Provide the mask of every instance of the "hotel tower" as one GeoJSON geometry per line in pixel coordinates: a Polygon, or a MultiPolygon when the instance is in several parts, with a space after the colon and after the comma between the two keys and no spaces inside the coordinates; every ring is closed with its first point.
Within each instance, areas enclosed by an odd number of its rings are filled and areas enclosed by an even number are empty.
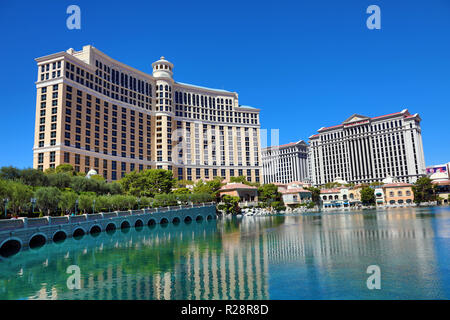
{"type": "Polygon", "coordinates": [[[303,182],[309,182],[309,164],[308,153],[309,147],[307,143],[302,140],[278,146],[272,146],[262,149],[262,154],[263,176],[264,183],[280,183],[303,182]]]}
{"type": "Polygon", "coordinates": [[[400,112],[371,118],[357,114],[353,115],[339,125],[319,129],[317,134],[310,137],[310,155],[311,175],[313,184],[319,185],[338,180],[343,180],[349,183],[364,183],[379,182],[388,177],[397,178],[399,181],[413,183],[420,177],[425,175],[425,164],[420,123],[421,119],[418,114],[411,115],[406,109],[400,112]]]}
{"type": "Polygon", "coordinates": [[[109,181],[121,179],[128,172],[154,168],[171,170],[177,179],[195,180],[202,179],[207,180],[219,175],[227,180],[234,176],[245,175],[249,181],[259,182],[261,173],[259,127],[259,109],[239,105],[237,92],[213,89],[178,82],[173,79],[173,64],[163,57],[152,64],[152,75],[130,67],[109,57],[91,45],[87,45],[80,51],[68,50],[36,59],[38,67],[36,117],[33,168],[44,170],[66,163],[71,164],[76,171],[87,172],[92,168],[109,181]]]}

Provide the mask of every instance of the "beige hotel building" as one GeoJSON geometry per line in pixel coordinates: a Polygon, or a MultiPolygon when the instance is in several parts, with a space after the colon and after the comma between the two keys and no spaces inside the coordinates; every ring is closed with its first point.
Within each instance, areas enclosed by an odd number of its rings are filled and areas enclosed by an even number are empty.
{"type": "Polygon", "coordinates": [[[176,82],[173,78],[173,65],[163,57],[152,64],[152,75],[133,68],[111,58],[92,46],[87,44],[81,51],[67,50],[36,59],[38,66],[36,117],[33,168],[44,170],[66,163],[70,164],[78,171],[87,173],[92,168],[109,181],[118,180],[128,172],[154,168],[171,170],[177,179],[196,180],[201,179],[208,180],[220,175],[228,181],[231,176],[245,175],[250,182],[261,182],[260,143],[259,132],[260,126],[259,109],[239,105],[237,93],[176,82]]]}
{"type": "Polygon", "coordinates": [[[425,176],[425,164],[420,123],[421,119],[418,114],[411,114],[405,109],[399,112],[375,117],[371,117],[355,114],[351,116],[341,124],[329,127],[319,128],[318,133],[309,137],[310,147],[309,153],[310,159],[312,184],[320,185],[342,179],[347,182],[358,184],[363,183],[382,182],[386,177],[391,177],[405,183],[413,183],[420,177],[425,176]]]}

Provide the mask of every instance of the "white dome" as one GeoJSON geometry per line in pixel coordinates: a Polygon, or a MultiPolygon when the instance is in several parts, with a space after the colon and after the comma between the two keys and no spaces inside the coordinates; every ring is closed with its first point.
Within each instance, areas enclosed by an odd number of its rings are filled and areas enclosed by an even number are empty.
{"type": "Polygon", "coordinates": [[[340,177],[335,177],[337,178],[333,181],[336,183],[338,183],[344,185],[348,184],[348,182],[344,180],[340,177]]]}
{"type": "Polygon", "coordinates": [[[90,170],[89,170],[86,176],[86,178],[89,178],[94,175],[97,175],[97,171],[93,169],[92,169],[90,170]]]}
{"type": "Polygon", "coordinates": [[[164,56],[163,55],[160,59],[152,64],[153,72],[153,76],[157,78],[167,78],[172,79],[173,75],[173,64],[166,60],[164,56]]]}
{"type": "Polygon", "coordinates": [[[434,181],[437,180],[448,180],[448,175],[446,173],[442,172],[437,172],[433,173],[430,177],[430,179],[434,181]]]}
{"type": "Polygon", "coordinates": [[[389,176],[386,177],[386,178],[382,180],[382,183],[385,184],[389,184],[397,182],[397,179],[389,176]]]}

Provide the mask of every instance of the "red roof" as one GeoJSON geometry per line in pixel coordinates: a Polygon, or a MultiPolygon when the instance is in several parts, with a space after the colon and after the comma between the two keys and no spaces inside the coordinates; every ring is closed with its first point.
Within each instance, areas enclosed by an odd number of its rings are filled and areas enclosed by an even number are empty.
{"type": "Polygon", "coordinates": [[[397,113],[393,113],[380,116],[370,118],[372,119],[376,119],[385,117],[394,115],[401,114],[401,112],[395,112],[397,113]]]}
{"type": "Polygon", "coordinates": [[[293,188],[284,190],[279,191],[283,194],[287,194],[296,193],[304,192],[311,193],[311,191],[301,188],[293,188]]]}
{"type": "Polygon", "coordinates": [[[257,189],[257,187],[253,186],[246,185],[241,183],[228,183],[220,188],[221,191],[227,190],[244,189],[257,189]]]}
{"type": "Polygon", "coordinates": [[[330,189],[323,189],[319,192],[322,193],[339,193],[340,191],[340,189],[338,188],[334,188],[330,189]]]}
{"type": "MultiPolygon", "coordinates": [[[[369,119],[377,119],[390,116],[402,114],[404,112],[402,111],[400,112],[398,112],[384,115],[380,116],[372,117],[369,119]]],[[[337,125],[328,127],[326,127],[322,128],[318,130],[319,132],[325,130],[334,128],[339,127],[344,125],[342,124],[337,125]]],[[[406,110],[405,114],[405,118],[414,117],[414,115],[410,115],[410,113],[406,110]]],[[[311,136],[313,137],[317,136],[315,135],[316,136],[311,136]]]]}
{"type": "Polygon", "coordinates": [[[438,181],[432,181],[433,184],[442,185],[450,185],[450,180],[442,180],[438,181]]]}

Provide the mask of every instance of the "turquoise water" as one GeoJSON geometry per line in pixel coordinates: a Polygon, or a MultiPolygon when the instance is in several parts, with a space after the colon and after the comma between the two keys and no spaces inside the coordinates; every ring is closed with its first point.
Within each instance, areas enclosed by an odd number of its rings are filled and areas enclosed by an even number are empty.
{"type": "Polygon", "coordinates": [[[448,299],[450,295],[450,208],[411,208],[345,213],[237,218],[186,224],[146,227],[137,230],[132,228],[125,232],[118,230],[112,234],[102,233],[96,237],[87,234],[81,240],[69,239],[62,243],[46,245],[38,249],[23,251],[12,257],[0,261],[0,299],[448,299]],[[381,272],[381,290],[369,290],[365,282],[369,276],[366,272],[368,265],[378,265],[381,272]],[[69,265],[79,265],[81,277],[81,289],[69,290],[66,284],[68,276],[66,270],[69,265]]]}

